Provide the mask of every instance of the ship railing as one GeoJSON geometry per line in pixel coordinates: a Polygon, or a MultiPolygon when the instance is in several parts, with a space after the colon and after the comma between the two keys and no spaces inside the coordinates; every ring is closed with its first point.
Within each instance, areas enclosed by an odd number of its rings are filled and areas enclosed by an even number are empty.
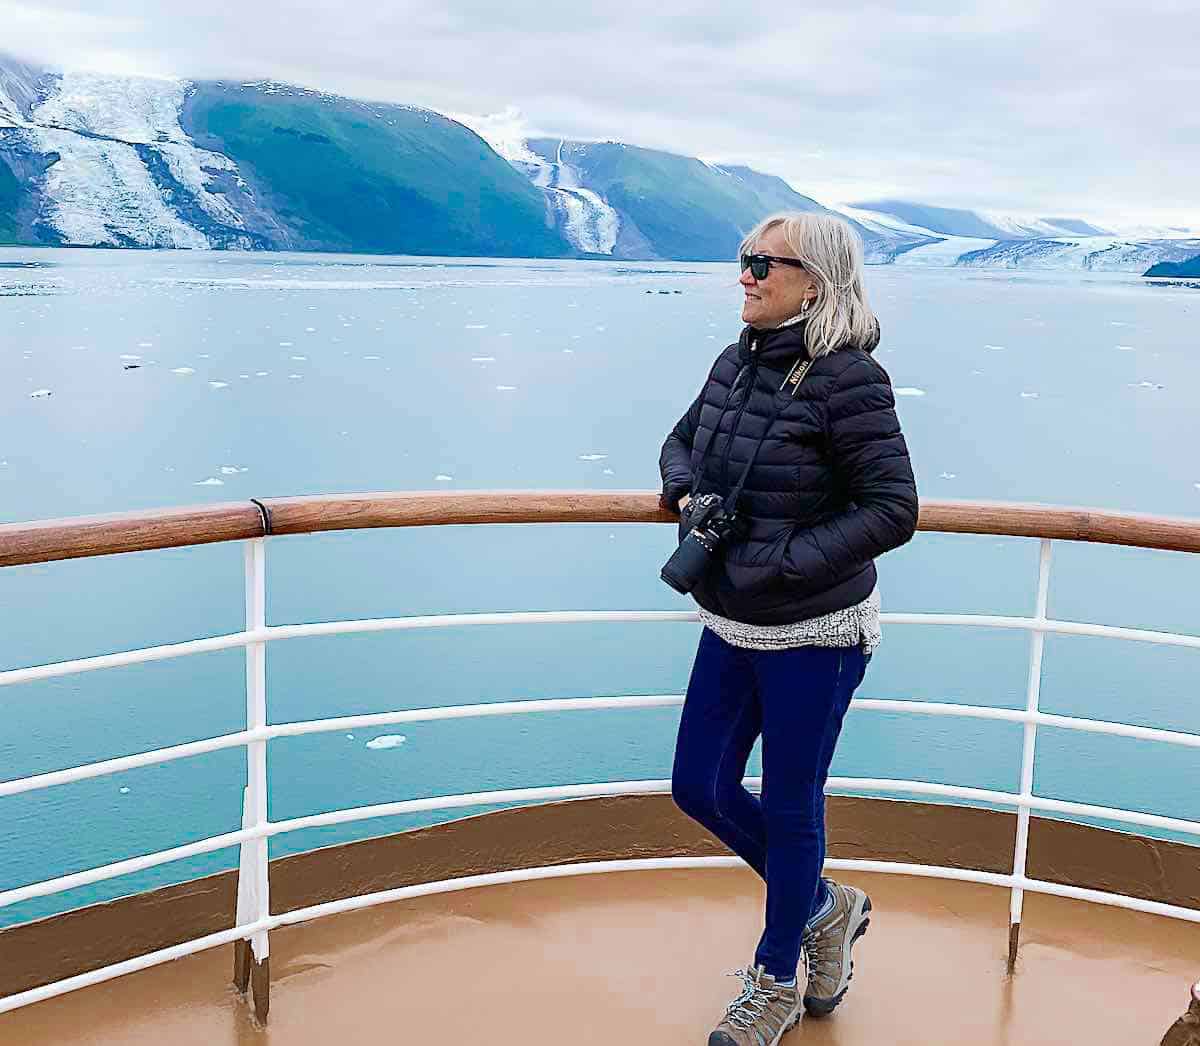
{"type": "MultiPolygon", "coordinates": [[[[275,821],[269,819],[266,768],[269,741],[278,738],[414,722],[588,710],[668,707],[683,704],[679,694],[529,700],[404,710],[283,723],[268,721],[265,652],[270,642],[309,636],[492,625],[697,621],[689,611],[585,611],[452,614],[269,625],[265,619],[266,550],[270,538],[291,534],[366,528],[476,524],[674,522],[648,492],[406,492],[268,499],[221,505],[0,526],[0,567],[233,540],[244,541],[245,627],[239,632],[0,672],[0,687],[225,649],[244,648],[246,665],[246,730],[0,783],[0,798],[232,748],[247,749],[247,774],[242,829],[0,892],[0,908],[230,847],[240,847],[236,923],[228,929],[1,998],[0,1013],[225,944],[236,944],[236,983],[244,993],[252,984],[255,1012],[265,1021],[269,1003],[269,934],[273,929],[397,900],[515,881],[640,869],[738,865],[734,857],[673,857],[585,862],[470,876],[359,895],[280,913],[271,913],[267,840],[286,833],[397,815],[495,805],[671,791],[670,780],[642,780],[510,789],[382,803],[275,821]]],[[[1056,633],[1200,649],[1200,636],[1047,618],[1052,549],[1055,541],[1078,541],[1200,553],[1200,520],[1013,503],[926,501],[920,506],[920,531],[1022,537],[1040,541],[1034,616],[887,612],[884,623],[1018,630],[1031,635],[1024,709],[952,703],[855,698],[853,710],[1013,722],[1024,725],[1018,793],[909,780],[832,776],[827,785],[834,793],[927,796],[1016,810],[1016,835],[1012,873],[875,860],[829,859],[828,868],[953,879],[1002,887],[1010,891],[1009,967],[1016,959],[1024,894],[1033,891],[1200,923],[1200,909],[1031,878],[1026,874],[1030,816],[1036,812],[1143,826],[1200,837],[1200,821],[1039,796],[1032,789],[1038,727],[1111,735],[1200,748],[1200,734],[1047,713],[1039,709],[1045,636],[1056,633]]]]}

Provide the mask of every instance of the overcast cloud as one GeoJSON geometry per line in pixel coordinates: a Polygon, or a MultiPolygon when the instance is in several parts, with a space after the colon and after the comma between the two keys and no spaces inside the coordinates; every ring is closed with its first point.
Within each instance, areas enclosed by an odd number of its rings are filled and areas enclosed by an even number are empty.
{"type": "Polygon", "coordinates": [[[273,78],[349,95],[484,115],[517,105],[533,131],[591,139],[608,138],[753,166],[783,176],[799,191],[831,203],[888,195],[946,205],[1012,210],[1045,216],[1082,216],[1107,224],[1166,223],[1200,226],[1200,60],[1200,7],[1195,0],[1146,0],[1138,5],[1080,0],[956,3],[931,0],[854,7],[825,0],[747,3],[610,2],[591,12],[584,5],[460,0],[445,3],[240,0],[153,0],[0,0],[0,49],[59,67],[194,78],[273,78]]]}

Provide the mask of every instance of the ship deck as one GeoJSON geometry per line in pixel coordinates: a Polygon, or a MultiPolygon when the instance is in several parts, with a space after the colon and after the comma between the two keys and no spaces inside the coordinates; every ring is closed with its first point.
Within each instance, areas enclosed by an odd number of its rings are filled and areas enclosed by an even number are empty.
{"type": "MultiPolygon", "coordinates": [[[[260,1027],[231,982],[231,949],[223,947],[0,1015],[2,1046],[311,1046],[414,1042],[595,1046],[693,1046],[704,1042],[738,983],[723,975],[748,962],[759,934],[764,889],[752,872],[736,868],[639,871],[521,882],[406,900],[275,931],[271,939],[272,1000],[269,1027],[260,1027]]],[[[1186,1006],[1200,931],[1195,925],[1152,915],[1037,894],[1026,895],[1019,962],[1013,976],[1006,975],[1008,891],[990,886],[895,875],[839,874],[870,891],[874,905],[871,929],[856,948],[856,975],[848,998],[830,1019],[806,1019],[783,1042],[842,1045],[974,1043],[1001,1046],[1154,1043],[1186,1006]]]]}

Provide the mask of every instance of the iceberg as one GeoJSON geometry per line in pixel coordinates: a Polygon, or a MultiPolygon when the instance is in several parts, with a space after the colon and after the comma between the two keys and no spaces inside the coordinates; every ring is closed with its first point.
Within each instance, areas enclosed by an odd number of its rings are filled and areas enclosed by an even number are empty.
{"type": "Polygon", "coordinates": [[[407,741],[406,735],[382,735],[374,738],[366,743],[367,748],[375,750],[385,750],[398,747],[407,741]]]}

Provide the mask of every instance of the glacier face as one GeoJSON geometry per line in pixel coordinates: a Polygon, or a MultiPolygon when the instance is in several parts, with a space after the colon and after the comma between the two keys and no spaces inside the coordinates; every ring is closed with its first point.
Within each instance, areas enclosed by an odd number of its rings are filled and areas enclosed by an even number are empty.
{"type": "Polygon", "coordinates": [[[563,140],[559,141],[554,161],[529,149],[524,119],[518,109],[510,106],[498,113],[480,116],[458,113],[448,115],[477,134],[500,156],[523,173],[544,192],[560,227],[573,247],[587,253],[613,255],[620,231],[620,220],[616,211],[595,191],[583,185],[579,171],[563,158],[563,140]]]}
{"type": "Polygon", "coordinates": [[[1135,241],[1105,236],[997,242],[988,247],[965,254],[959,258],[958,265],[986,268],[1057,269],[1079,269],[1092,271],[1141,272],[1161,261],[1182,261],[1200,254],[1200,239],[1158,240],[1135,241]]]}
{"type": "Polygon", "coordinates": [[[578,170],[562,159],[563,143],[560,139],[554,162],[537,157],[531,176],[534,184],[546,190],[553,205],[558,213],[567,238],[577,249],[591,253],[611,255],[615,248],[620,228],[620,221],[616,211],[596,192],[583,186],[578,170]]]}
{"type": "Polygon", "coordinates": [[[215,184],[217,178],[229,178],[244,187],[234,163],[223,155],[198,148],[181,127],[179,115],[188,86],[186,81],[71,73],[45,77],[45,86],[35,93],[12,62],[0,66],[0,125],[32,154],[42,157],[45,168],[39,218],[64,244],[92,246],[128,246],[169,248],[252,247],[256,238],[245,234],[246,222],[215,184]]]}

